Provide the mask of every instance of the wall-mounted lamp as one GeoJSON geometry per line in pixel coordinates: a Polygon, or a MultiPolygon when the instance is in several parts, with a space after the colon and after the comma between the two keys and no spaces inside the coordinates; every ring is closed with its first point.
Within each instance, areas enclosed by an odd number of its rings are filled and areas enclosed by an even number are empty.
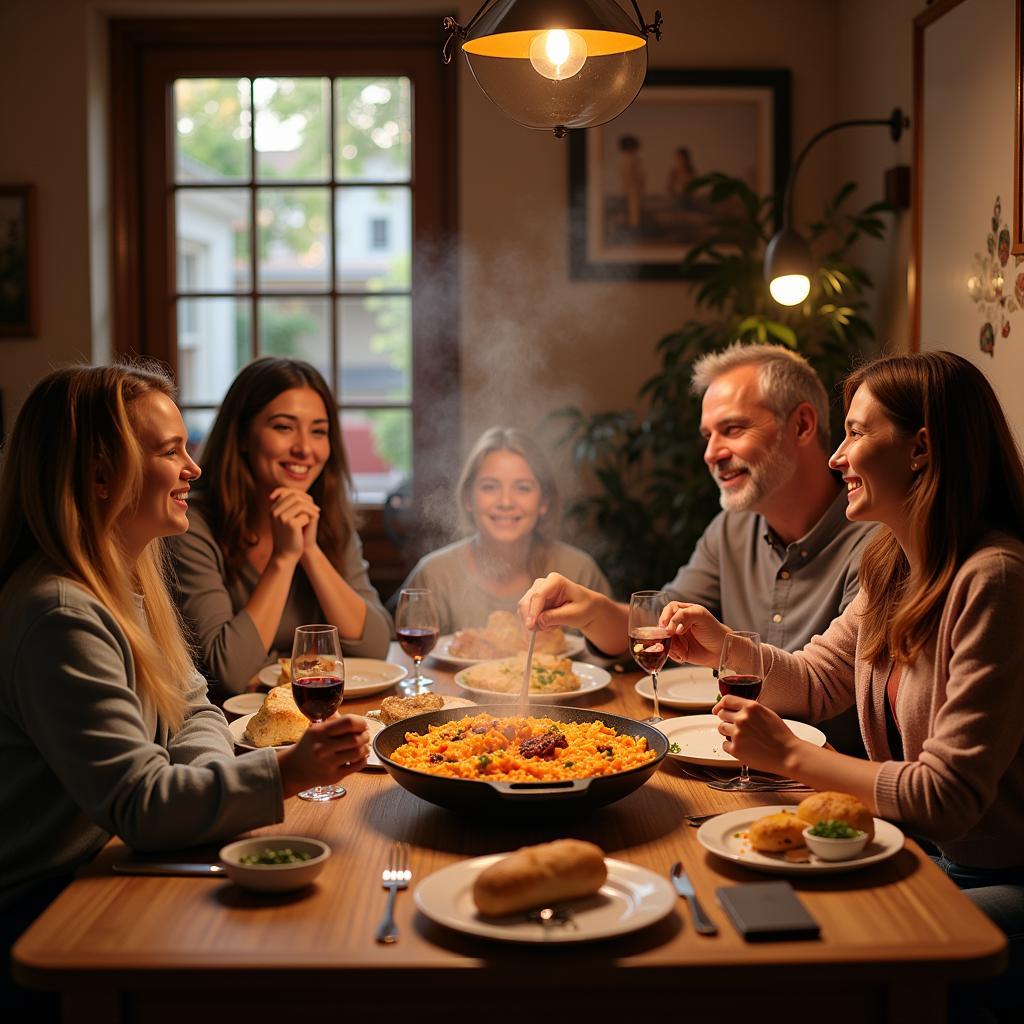
{"type": "Polygon", "coordinates": [[[632,0],[636,22],[613,0],[486,0],[465,28],[449,16],[442,22],[449,35],[442,52],[446,64],[452,60],[454,47],[459,43],[475,79],[486,95],[511,118],[526,127],[553,131],[556,137],[564,137],[569,128],[584,128],[605,123],[620,114],[637,96],[646,76],[648,35],[661,38],[662,15],[656,10],[654,22],[647,25],[636,0],[632,0]]]}
{"type": "Polygon", "coordinates": [[[805,158],[814,145],[826,135],[846,127],[875,125],[888,126],[892,141],[897,142],[910,122],[900,108],[895,108],[888,119],[855,119],[838,122],[823,129],[811,138],[798,155],[784,191],[782,228],[769,242],[765,254],[764,271],[771,295],[781,305],[792,306],[803,302],[809,293],[814,264],[808,243],[792,226],[792,199],[796,177],[805,158]]]}

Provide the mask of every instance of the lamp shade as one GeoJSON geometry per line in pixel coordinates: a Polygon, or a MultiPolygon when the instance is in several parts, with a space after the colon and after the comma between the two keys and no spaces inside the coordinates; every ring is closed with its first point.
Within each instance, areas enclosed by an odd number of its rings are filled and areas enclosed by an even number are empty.
{"type": "Polygon", "coordinates": [[[769,242],[765,252],[764,275],[773,298],[782,305],[792,306],[803,302],[810,290],[810,279],[814,271],[814,264],[808,243],[797,231],[787,227],[776,234],[769,242]]]}
{"type": "Polygon", "coordinates": [[[635,98],[643,84],[647,67],[647,40],[642,30],[614,0],[499,0],[470,26],[462,47],[472,73],[484,93],[512,119],[529,128],[555,131],[559,136],[567,129],[588,127],[605,123],[621,113],[635,98]]]}

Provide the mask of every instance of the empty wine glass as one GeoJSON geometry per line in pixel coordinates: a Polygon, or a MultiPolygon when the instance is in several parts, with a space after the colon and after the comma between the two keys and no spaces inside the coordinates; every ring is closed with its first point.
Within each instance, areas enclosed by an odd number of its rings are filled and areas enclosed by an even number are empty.
{"type": "MultiPolygon", "coordinates": [[[[722,647],[718,681],[719,691],[722,696],[733,695],[755,701],[759,698],[764,678],[761,640],[758,633],[747,631],[734,631],[727,634],[722,647]]],[[[751,788],[748,765],[741,764],[740,775],[735,785],[737,789],[751,788]]]]}
{"type": "Polygon", "coordinates": [[[439,633],[439,617],[430,590],[409,588],[401,591],[396,611],[396,632],[398,641],[403,651],[414,661],[416,676],[401,683],[401,690],[408,694],[417,694],[425,692],[433,685],[433,680],[423,675],[421,669],[422,660],[435,646],[439,633]]]}
{"type": "Polygon", "coordinates": [[[657,676],[668,656],[670,641],[670,632],[660,624],[661,613],[672,598],[664,591],[640,591],[632,594],[630,600],[628,630],[628,639],[630,652],[640,668],[651,676],[654,699],[654,714],[643,721],[650,724],[661,722],[657,685],[657,676]]]}
{"type": "MultiPolygon", "coordinates": [[[[343,700],[345,673],[337,627],[331,625],[305,625],[295,629],[291,665],[291,684],[293,697],[299,710],[313,723],[324,721],[333,715],[343,700]]],[[[333,784],[317,786],[299,793],[299,799],[320,802],[332,800],[345,796],[346,791],[343,786],[333,784]]]]}

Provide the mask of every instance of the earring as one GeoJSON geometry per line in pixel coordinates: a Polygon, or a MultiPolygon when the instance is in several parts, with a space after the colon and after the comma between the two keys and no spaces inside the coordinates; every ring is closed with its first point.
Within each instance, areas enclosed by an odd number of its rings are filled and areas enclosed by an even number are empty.
{"type": "Polygon", "coordinates": [[[921,467],[921,463],[915,459],[911,464],[911,468],[914,472],[918,471],[921,467]]]}

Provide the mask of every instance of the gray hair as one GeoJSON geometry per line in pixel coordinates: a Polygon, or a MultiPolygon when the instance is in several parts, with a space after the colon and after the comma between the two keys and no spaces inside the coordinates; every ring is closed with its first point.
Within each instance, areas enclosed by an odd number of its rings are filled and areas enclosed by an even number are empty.
{"type": "Polygon", "coordinates": [[[762,399],[781,424],[798,405],[805,402],[813,407],[817,415],[817,437],[823,451],[829,452],[831,440],[830,431],[829,402],[825,389],[815,370],[803,356],[783,346],[736,342],[722,350],[706,354],[694,363],[691,382],[691,393],[701,397],[717,378],[739,367],[751,365],[758,367],[758,377],[762,399]]]}

